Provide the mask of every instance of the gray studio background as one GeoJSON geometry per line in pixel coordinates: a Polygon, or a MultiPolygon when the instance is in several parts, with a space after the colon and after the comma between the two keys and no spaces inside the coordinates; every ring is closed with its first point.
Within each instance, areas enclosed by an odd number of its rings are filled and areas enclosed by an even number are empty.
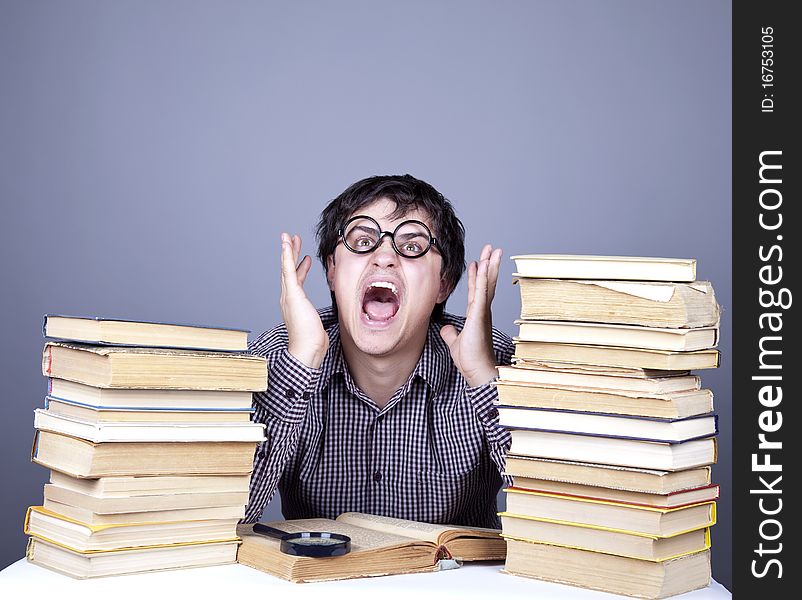
{"type": "MultiPolygon", "coordinates": [[[[2,274],[2,395],[0,419],[3,466],[0,505],[0,568],[24,556],[23,518],[27,505],[40,504],[48,471],[29,462],[34,407],[41,406],[46,384],[40,370],[42,314],[49,312],[226,325],[259,332],[279,322],[279,232],[301,233],[305,251],[313,253],[313,230],[320,208],[351,183],[368,175],[410,173],[433,184],[453,202],[466,227],[469,260],[487,241],[503,248],[506,257],[518,253],[591,253],[698,258],[698,278],[712,280],[723,308],[720,369],[701,373],[720,414],[720,457],[713,479],[722,485],[718,524],[713,529],[714,578],[731,586],[731,32],[729,1],[682,1],[322,2],[30,2],[1,0],[0,5],[0,171],[2,274]]],[[[494,324],[512,335],[519,306],[518,290],[511,285],[512,261],[505,259],[494,306],[494,324]]],[[[316,305],[329,303],[321,267],[316,263],[305,287],[316,305]]],[[[448,304],[451,311],[464,313],[467,289],[462,283],[448,304]]],[[[275,500],[265,517],[280,516],[275,500]]]]}

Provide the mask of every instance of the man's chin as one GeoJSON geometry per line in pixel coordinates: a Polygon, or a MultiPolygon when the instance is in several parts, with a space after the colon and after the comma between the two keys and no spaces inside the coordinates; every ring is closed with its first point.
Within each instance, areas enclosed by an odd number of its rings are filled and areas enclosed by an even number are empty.
{"type": "Polygon", "coordinates": [[[397,315],[385,320],[370,319],[363,311],[358,320],[356,331],[351,332],[354,343],[361,352],[375,356],[381,356],[390,354],[399,346],[402,336],[402,323],[397,315]]]}

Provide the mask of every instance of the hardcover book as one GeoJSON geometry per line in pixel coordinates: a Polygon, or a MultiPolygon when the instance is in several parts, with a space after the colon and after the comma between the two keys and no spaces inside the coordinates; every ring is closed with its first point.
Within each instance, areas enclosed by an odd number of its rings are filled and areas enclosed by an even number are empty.
{"type": "Polygon", "coordinates": [[[712,526],[716,521],[715,501],[713,501],[672,508],[665,508],[609,501],[595,498],[572,496],[513,488],[506,488],[507,512],[512,514],[535,517],[544,520],[572,523],[662,537],[671,536],[690,531],[712,526]]]}
{"type": "Polygon", "coordinates": [[[637,368],[682,371],[718,368],[720,360],[719,350],[711,349],[692,351],[659,350],[639,348],[604,346],[596,344],[560,343],[537,341],[529,341],[514,337],[515,349],[514,360],[525,360],[529,359],[560,362],[578,365],[591,365],[624,368],[637,368]]]}
{"type": "Polygon", "coordinates": [[[509,382],[529,383],[557,387],[568,387],[591,388],[599,390],[616,390],[632,392],[642,392],[652,394],[664,394],[683,391],[696,390],[700,388],[700,378],[694,375],[686,374],[675,374],[656,377],[630,377],[622,375],[612,375],[584,372],[568,369],[563,370],[530,367],[525,365],[517,365],[513,366],[499,365],[497,369],[500,379],[509,382]]]}
{"type": "Polygon", "coordinates": [[[88,479],[82,479],[56,471],[50,471],[50,483],[54,485],[81,493],[103,498],[118,498],[156,496],[217,493],[249,493],[250,475],[203,475],[131,476],[103,477],[88,479]]]}
{"type": "Polygon", "coordinates": [[[533,254],[510,256],[516,266],[516,270],[521,276],[560,279],[585,279],[684,282],[691,282],[696,280],[696,259],[619,256],[533,254]]]}
{"type": "Polygon", "coordinates": [[[657,394],[573,387],[550,387],[499,380],[494,383],[498,391],[498,403],[511,406],[618,414],[649,417],[680,418],[706,414],[713,411],[713,394],[709,389],[657,394]]]}
{"type": "Polygon", "coordinates": [[[61,415],[42,409],[35,409],[34,427],[39,430],[44,430],[84,439],[95,443],[110,442],[260,442],[264,440],[264,424],[251,422],[211,423],[192,423],[184,422],[172,423],[151,421],[147,422],[106,422],[88,421],[61,415]]]}
{"type": "Polygon", "coordinates": [[[323,559],[294,556],[280,552],[280,540],[254,533],[252,525],[240,525],[238,532],[243,541],[237,556],[238,562],[294,582],[310,582],[439,570],[440,559],[481,560],[503,560],[506,553],[506,545],[498,530],[460,526],[438,525],[359,513],[343,513],[335,519],[311,519],[269,522],[270,526],[289,533],[307,531],[327,531],[351,537],[351,552],[345,555],[323,559]]]}
{"type": "Polygon", "coordinates": [[[48,511],[85,524],[92,526],[158,523],[162,522],[242,519],[245,514],[245,505],[209,506],[194,508],[170,509],[120,513],[97,513],[88,509],[44,498],[43,508],[48,511]]]}
{"type": "Polygon", "coordinates": [[[265,358],[243,353],[226,353],[154,348],[106,346],[102,347],[69,343],[49,342],[44,347],[42,361],[42,372],[45,376],[73,381],[96,387],[120,388],[263,391],[267,389],[267,367],[265,358]]]}
{"type": "Polygon", "coordinates": [[[506,573],[628,596],[652,599],[665,598],[708,586],[711,581],[710,549],[659,562],[629,558],[609,554],[559,546],[508,539],[508,554],[504,569],[506,573]]]}
{"type": "Polygon", "coordinates": [[[532,491],[581,497],[588,497],[613,502],[618,502],[626,504],[637,504],[662,508],[673,508],[717,500],[719,493],[719,485],[706,485],[663,493],[652,493],[616,488],[542,479],[513,475],[512,479],[514,488],[532,491]]]}
{"type": "Polygon", "coordinates": [[[92,386],[64,379],[48,378],[48,397],[64,402],[91,407],[96,409],[141,410],[147,409],[182,410],[251,410],[252,392],[245,390],[238,391],[218,390],[181,390],[105,388],[92,386]]]}
{"type": "Polygon", "coordinates": [[[199,492],[176,494],[116,496],[111,497],[94,495],[53,484],[45,484],[44,489],[44,502],[56,502],[87,510],[99,514],[114,514],[212,507],[244,507],[248,501],[248,492],[199,492]]]}
{"type": "Polygon", "coordinates": [[[555,432],[514,429],[511,432],[512,441],[509,453],[518,455],[639,468],[673,471],[714,464],[717,457],[716,437],[677,443],[670,443],[555,432]]]}
{"type": "Polygon", "coordinates": [[[235,410],[229,409],[201,409],[129,408],[120,408],[114,409],[77,403],[48,396],[45,400],[45,411],[50,414],[95,424],[121,422],[147,423],[151,422],[168,423],[249,423],[254,409],[235,410]]]}
{"type": "Polygon", "coordinates": [[[711,485],[711,467],[704,466],[675,471],[649,469],[600,464],[592,462],[579,462],[508,454],[505,466],[505,473],[513,477],[538,479],[582,485],[602,487],[653,494],[669,494],[685,490],[711,485]]]}
{"type": "Polygon", "coordinates": [[[673,351],[690,351],[714,348],[718,343],[718,327],[702,327],[689,329],[675,328],[663,328],[597,323],[558,321],[530,321],[516,320],[519,330],[518,340],[572,344],[593,345],[673,351]]]}
{"type": "Polygon", "coordinates": [[[112,476],[175,475],[225,475],[250,474],[257,442],[109,442],[97,443],[49,431],[37,430],[34,437],[31,457],[33,462],[78,478],[92,478],[112,476]]]}
{"type": "Polygon", "coordinates": [[[552,410],[528,407],[497,405],[499,416],[499,424],[507,428],[601,436],[605,438],[620,438],[643,441],[676,443],[710,437],[717,433],[717,416],[710,414],[676,419],[561,410],[552,410]]]}
{"type": "Polygon", "coordinates": [[[568,280],[519,278],[515,281],[519,285],[521,298],[521,319],[599,322],[670,328],[692,328],[719,325],[720,311],[711,283],[705,281],[696,281],[692,283],[656,283],[589,280],[568,280]]]}
{"type": "Polygon", "coordinates": [[[46,541],[36,537],[29,537],[26,555],[29,562],[75,578],[81,579],[173,569],[228,564],[236,562],[237,541],[175,545],[170,545],[162,547],[91,552],[78,552],[46,541]]]}
{"type": "Polygon", "coordinates": [[[505,539],[548,544],[570,548],[574,548],[644,560],[660,562],[688,554],[702,551],[710,548],[710,528],[704,528],[666,537],[660,537],[631,532],[587,526],[573,523],[548,521],[532,517],[504,512],[500,514],[502,522],[502,534],[505,539]]]}
{"type": "Polygon", "coordinates": [[[203,520],[137,524],[124,523],[119,525],[90,525],[50,511],[40,506],[28,508],[24,528],[25,534],[78,553],[93,553],[136,548],[151,548],[213,542],[239,542],[236,532],[238,519],[203,520]]]}
{"type": "Polygon", "coordinates": [[[49,338],[97,344],[104,344],[120,346],[142,346],[196,349],[215,351],[247,351],[248,330],[199,325],[127,320],[84,316],[73,316],[49,314],[44,316],[43,335],[49,338]]]}

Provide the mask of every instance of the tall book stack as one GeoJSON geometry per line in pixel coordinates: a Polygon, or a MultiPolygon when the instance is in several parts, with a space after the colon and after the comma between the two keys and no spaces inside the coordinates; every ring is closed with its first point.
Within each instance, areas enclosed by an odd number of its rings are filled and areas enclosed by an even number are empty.
{"type": "Polygon", "coordinates": [[[514,256],[522,304],[512,366],[499,366],[498,403],[501,424],[511,431],[512,442],[505,466],[513,485],[506,490],[506,511],[500,514],[508,551],[504,570],[508,573],[637,597],[662,598],[704,587],[710,584],[710,528],[714,523],[718,486],[711,483],[711,466],[716,460],[717,417],[713,412],[713,395],[691,371],[718,367],[719,308],[710,282],[696,280],[695,260],[647,258],[553,255],[514,256]]]}
{"type": "Polygon", "coordinates": [[[43,332],[51,340],[44,345],[42,370],[49,383],[43,408],[35,409],[32,460],[50,469],[50,482],[44,486],[44,505],[29,507],[25,521],[29,561],[74,577],[83,578],[235,562],[238,542],[236,528],[247,503],[250,473],[257,444],[264,439],[263,425],[251,423],[251,392],[267,388],[267,367],[265,359],[247,354],[247,331],[196,326],[46,315],[43,332]]]}

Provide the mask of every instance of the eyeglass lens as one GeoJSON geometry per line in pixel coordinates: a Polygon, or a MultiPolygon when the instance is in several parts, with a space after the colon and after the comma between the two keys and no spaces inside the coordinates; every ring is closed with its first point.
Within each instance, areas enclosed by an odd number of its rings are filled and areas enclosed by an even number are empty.
{"type": "MultiPolygon", "coordinates": [[[[427,251],[431,243],[430,231],[423,224],[413,221],[407,221],[400,224],[395,230],[393,240],[396,251],[403,256],[410,257],[418,257],[427,251]]],[[[376,222],[369,218],[357,218],[346,225],[343,237],[346,246],[353,251],[360,253],[369,252],[380,244],[382,233],[376,222]]]]}

